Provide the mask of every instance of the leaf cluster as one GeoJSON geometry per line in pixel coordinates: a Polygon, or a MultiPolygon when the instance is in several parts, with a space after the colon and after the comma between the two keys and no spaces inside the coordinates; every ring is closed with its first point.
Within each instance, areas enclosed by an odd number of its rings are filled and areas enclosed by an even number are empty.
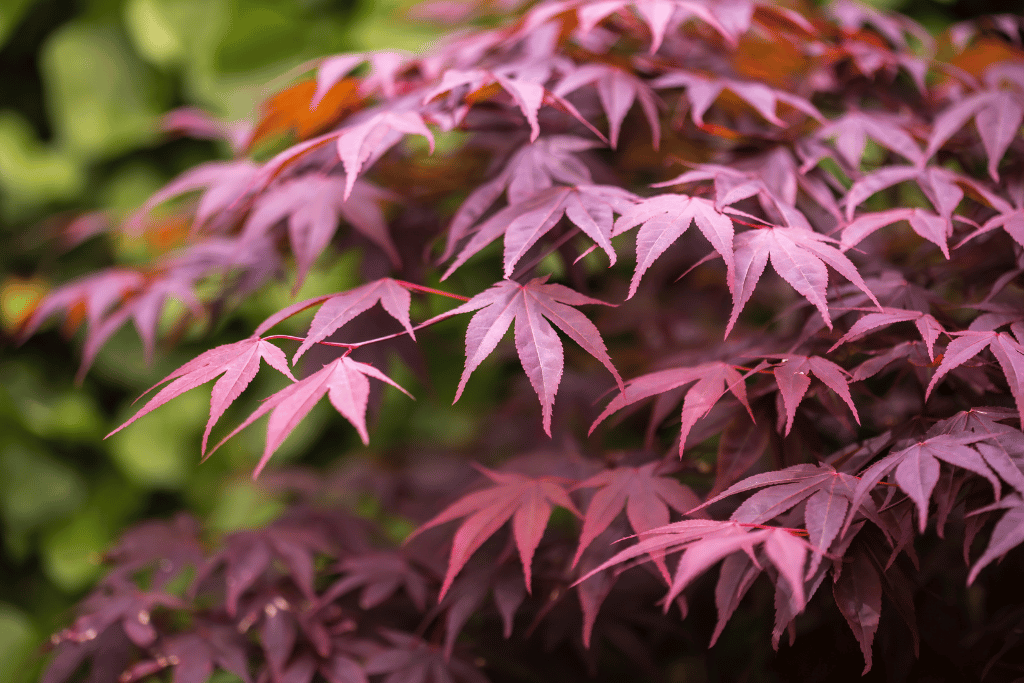
{"type": "MultiPolygon", "coordinates": [[[[452,321],[466,319],[461,379],[426,371],[412,391],[428,407],[439,396],[460,401],[485,363],[503,367],[469,444],[450,449],[483,477],[447,474],[435,451],[408,437],[377,456],[388,464],[332,483],[350,497],[362,493],[418,528],[396,546],[386,523],[370,529],[340,502],[309,504],[328,489],[320,482],[290,483],[304,501],[268,527],[225,537],[207,554],[185,520],[133,531],[112,555],[113,569],[57,643],[47,682],[62,683],[88,658],[91,679],[135,681],[172,668],[174,680],[202,681],[218,668],[247,681],[414,682],[528,680],[558,674],[616,679],[628,662],[653,680],[666,679],[677,643],[725,639],[731,617],[774,604],[774,616],[761,632],[775,648],[796,641],[803,613],[845,623],[868,671],[899,681],[936,663],[914,663],[919,652],[972,652],[959,669],[968,677],[1020,675],[1022,666],[981,627],[949,648],[915,608],[929,570],[950,553],[931,536],[958,535],[966,583],[984,582],[989,566],[1024,541],[1019,522],[1024,511],[1024,291],[1024,62],[1018,18],[958,25],[936,39],[909,19],[840,0],[822,10],[756,1],[648,0],[545,0],[496,25],[471,27],[421,57],[387,52],[327,57],[318,63],[293,114],[301,140],[264,160],[247,155],[194,167],[152,197],[122,229],[145,234],[157,208],[181,213],[192,227],[188,245],[143,268],[114,267],[51,291],[25,323],[28,335],[58,311],[85,324],[83,373],[112,334],[130,320],[152,351],[169,299],[185,303],[183,326],[246,297],[280,273],[297,288],[316,263],[359,251],[362,285],[295,303],[270,317],[246,339],[211,349],[178,369],[124,426],[214,378],[204,443],[265,362],[289,380],[224,438],[269,415],[256,476],[324,396],[369,449],[380,384],[406,392],[389,357],[403,340],[427,360],[451,348],[452,321]],[[720,564],[712,598],[718,622],[682,632],[675,611],[700,602],[705,573],[720,564]],[[268,333],[311,307],[317,309],[304,336],[268,333]],[[538,640],[559,654],[554,665],[526,654],[538,640]],[[196,573],[176,594],[168,582],[186,564],[196,573]],[[387,316],[380,326],[361,324],[378,305],[387,316]],[[161,534],[180,533],[191,539],[156,544],[161,534]],[[882,649],[883,632],[908,646],[882,649]]],[[[848,657],[819,670],[818,677],[854,674],[848,657]]],[[[736,675],[755,676],[755,664],[733,664],[736,675]]],[[[1024,619],[1024,607],[1013,605],[1000,618],[1024,619]]]]}

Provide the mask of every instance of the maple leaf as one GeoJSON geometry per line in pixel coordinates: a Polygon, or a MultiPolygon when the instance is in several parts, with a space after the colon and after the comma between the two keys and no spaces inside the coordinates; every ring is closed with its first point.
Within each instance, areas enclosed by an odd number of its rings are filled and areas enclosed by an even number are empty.
{"type": "Polygon", "coordinates": [[[138,271],[120,268],[111,268],[106,270],[68,282],[48,293],[38,302],[25,320],[20,331],[20,338],[22,342],[35,333],[45,320],[62,309],[67,312],[66,324],[71,323],[71,329],[84,318],[89,328],[96,328],[109,310],[145,285],[145,274],[138,271]]]}
{"type": "Polygon", "coordinates": [[[580,33],[586,34],[605,18],[627,6],[632,5],[651,31],[652,37],[650,48],[650,54],[657,52],[663,41],[670,23],[675,17],[682,20],[692,17],[699,18],[717,31],[729,42],[735,44],[738,37],[749,26],[749,17],[752,10],[746,2],[736,3],[741,10],[740,15],[746,15],[746,22],[736,20],[731,12],[723,12],[727,18],[724,22],[719,19],[718,13],[706,4],[691,0],[607,0],[602,2],[580,3],[577,11],[580,33]]]}
{"type": "Polygon", "coordinates": [[[870,312],[858,319],[845,335],[841,338],[829,349],[829,354],[840,345],[859,339],[878,329],[900,322],[913,322],[918,330],[927,346],[930,359],[934,360],[934,344],[940,334],[946,334],[945,330],[939,322],[930,314],[917,311],[886,307],[879,312],[870,312]]]}
{"type": "MultiPolygon", "coordinates": [[[[687,393],[681,412],[680,458],[682,455],[687,435],[698,419],[707,415],[720,398],[729,390],[746,409],[753,419],[747,396],[744,380],[736,366],[717,361],[690,367],[684,367],[658,371],[632,379],[625,383],[620,392],[606,407],[590,426],[590,433],[612,413],[643,399],[664,393],[692,382],[697,382],[687,393]]],[[[763,365],[749,372],[757,372],[763,365]]]]}
{"type": "Polygon", "coordinates": [[[634,74],[607,64],[583,64],[565,76],[552,89],[552,93],[563,97],[588,84],[594,84],[609,125],[609,138],[612,148],[616,147],[622,124],[634,102],[639,102],[651,131],[653,149],[658,150],[660,138],[660,127],[658,110],[660,101],[652,88],[634,74]]]}
{"type": "Polygon", "coordinates": [[[381,206],[384,200],[393,198],[391,193],[364,182],[356,181],[346,199],[342,198],[347,180],[340,176],[325,176],[317,174],[308,174],[278,183],[262,193],[254,200],[253,207],[243,228],[243,239],[260,238],[281,220],[287,218],[288,234],[297,269],[295,289],[300,287],[309,269],[334,236],[340,216],[364,236],[382,248],[395,265],[400,264],[400,258],[390,235],[381,206]]]}
{"type": "Polygon", "coordinates": [[[926,400],[941,378],[970,359],[989,348],[999,363],[1017,405],[1022,422],[1024,422],[1024,349],[1017,338],[1008,333],[991,330],[967,330],[965,331],[948,333],[956,337],[946,347],[940,364],[927,387],[925,395],[926,400]]]}
{"type": "Polygon", "coordinates": [[[839,396],[850,409],[859,425],[859,417],[849,391],[849,375],[843,368],[828,360],[818,356],[809,357],[792,355],[776,356],[782,361],[772,369],[786,410],[786,435],[791,430],[796,411],[811,384],[810,375],[814,375],[839,396]]]}
{"type": "Polygon", "coordinates": [[[669,523],[669,507],[683,514],[697,506],[699,501],[691,489],[673,478],[656,474],[659,463],[653,462],[637,467],[618,467],[601,472],[577,484],[575,488],[601,487],[593,496],[585,514],[578,547],[571,566],[576,566],[585,550],[614,520],[624,508],[631,527],[638,534],[669,523]]]}
{"type": "Polygon", "coordinates": [[[850,249],[869,235],[884,227],[900,221],[906,220],[918,235],[939,247],[946,259],[951,258],[947,241],[952,233],[952,221],[920,208],[898,208],[862,215],[847,225],[843,230],[841,245],[843,251],[850,249]]]}
{"type": "Polygon", "coordinates": [[[753,555],[756,546],[762,546],[768,559],[776,568],[789,590],[790,606],[794,613],[801,612],[806,602],[803,576],[808,552],[814,550],[809,544],[793,535],[790,530],[776,527],[761,527],[730,521],[698,520],[683,520],[639,534],[639,542],[620,552],[581,578],[581,582],[604,570],[653,552],[683,551],[663,604],[666,611],[678,595],[696,578],[713,565],[733,554],[742,552],[749,556],[753,555]]]}
{"type": "Polygon", "coordinates": [[[621,378],[613,365],[596,326],[573,306],[592,304],[611,305],[583,295],[559,284],[545,284],[547,275],[532,280],[524,285],[508,280],[501,281],[458,307],[432,319],[423,325],[458,314],[476,311],[467,328],[466,343],[466,364],[453,402],[458,401],[471,374],[496,347],[514,320],[516,347],[524,369],[541,402],[545,432],[549,435],[553,402],[559,385],[564,364],[562,343],[551,324],[555,325],[607,368],[619,386],[623,386],[621,378]]]}
{"type": "Polygon", "coordinates": [[[1006,509],[1005,513],[994,526],[987,546],[985,550],[972,566],[967,579],[968,586],[973,583],[982,569],[993,561],[1004,556],[1011,550],[1024,542],[1024,501],[1018,493],[1008,496],[992,505],[972,511],[972,515],[998,509],[1006,509]]]}
{"type": "Polygon", "coordinates": [[[674,70],[652,81],[651,86],[659,89],[663,88],[684,87],[691,106],[691,118],[694,124],[700,127],[705,127],[703,116],[725,89],[729,90],[757,111],[764,119],[777,126],[786,126],[785,122],[778,117],[776,113],[778,103],[784,103],[820,121],[825,119],[813,104],[806,99],[785,91],[772,88],[762,83],[742,81],[718,77],[711,79],[691,71],[674,70]]]}
{"type": "Polygon", "coordinates": [[[817,137],[821,139],[835,138],[835,148],[846,162],[854,169],[859,170],[866,146],[866,140],[870,139],[890,150],[899,154],[915,165],[923,163],[925,156],[915,140],[903,127],[905,121],[899,118],[876,112],[853,111],[831,121],[817,131],[817,137]]]}
{"type": "Polygon", "coordinates": [[[372,656],[366,662],[364,669],[367,674],[389,674],[382,680],[392,683],[489,683],[487,678],[474,666],[458,657],[447,656],[442,648],[427,642],[416,636],[386,629],[381,633],[391,645],[372,656]]]}
{"type": "Polygon", "coordinates": [[[531,131],[530,142],[536,141],[540,134],[538,114],[541,106],[546,103],[566,112],[586,127],[604,142],[608,142],[607,138],[579,113],[574,106],[562,97],[546,89],[536,73],[527,73],[526,69],[515,78],[512,74],[515,68],[511,67],[503,70],[493,71],[482,69],[472,69],[468,70],[450,69],[444,73],[440,83],[423,96],[421,103],[425,104],[445,93],[455,90],[462,92],[464,97],[472,101],[477,99],[481,93],[489,93],[489,86],[496,86],[508,94],[526,119],[531,131]]]}
{"type": "Polygon", "coordinates": [[[357,588],[363,588],[358,602],[361,609],[368,610],[381,604],[402,588],[420,611],[425,610],[428,590],[426,579],[422,573],[416,569],[405,555],[397,551],[391,552],[382,551],[344,558],[338,564],[338,570],[346,575],[324,591],[318,598],[321,606],[328,605],[341,596],[357,588]]]}
{"type": "Polygon", "coordinates": [[[387,99],[393,98],[397,93],[396,76],[410,66],[411,54],[403,51],[373,51],[369,52],[342,54],[322,59],[317,69],[316,88],[310,104],[311,109],[318,107],[326,95],[340,82],[362,64],[369,64],[369,73],[361,79],[359,84],[361,93],[365,97],[379,89],[387,99]]]}
{"type": "MultiPolygon", "coordinates": [[[[432,154],[435,146],[434,137],[420,113],[408,109],[412,102],[396,102],[392,107],[380,110],[344,128],[340,132],[331,134],[334,137],[338,155],[342,162],[345,173],[345,182],[342,200],[346,202],[353,191],[357,177],[363,168],[377,160],[407,134],[415,134],[426,138],[432,154]]],[[[306,144],[319,144],[320,140],[314,139],[306,144]]],[[[273,162],[268,162],[269,167],[273,162]]]]}
{"type": "Polygon", "coordinates": [[[201,164],[183,173],[154,194],[128,219],[126,227],[130,232],[140,232],[145,218],[155,207],[172,198],[186,193],[206,188],[197,206],[194,219],[194,228],[199,229],[217,215],[221,224],[226,224],[232,208],[243,208],[240,201],[255,188],[260,169],[258,165],[246,159],[223,162],[214,161],[201,164]]]}
{"type": "Polygon", "coordinates": [[[733,251],[734,230],[732,220],[726,215],[720,212],[713,203],[706,199],[679,194],[663,194],[644,199],[625,209],[615,224],[613,236],[617,236],[643,223],[637,235],[637,264],[627,298],[631,298],[637,291],[641,277],[654,261],[694,223],[725,261],[731,293],[736,279],[733,251]]]}
{"type": "MultiPolygon", "coordinates": [[[[826,464],[815,465],[802,464],[780,470],[752,476],[742,480],[690,511],[696,512],[730,496],[756,489],[761,489],[736,508],[730,517],[733,521],[749,524],[763,524],[776,518],[803,503],[803,517],[810,545],[817,551],[811,558],[806,575],[809,580],[815,573],[822,558],[840,535],[854,496],[858,478],[838,471],[826,464]]],[[[878,509],[870,504],[861,508],[860,512],[870,519],[880,521],[878,509]]]]}
{"type": "Polygon", "coordinates": [[[813,230],[812,226],[804,212],[796,207],[800,189],[830,215],[839,219],[842,215],[832,191],[825,182],[799,167],[793,153],[781,146],[730,165],[707,163],[693,164],[691,169],[670,180],[652,184],[653,188],[714,181],[716,209],[721,210],[755,196],[769,220],[732,208],[731,213],[763,223],[779,222],[789,227],[813,230]]]}
{"type": "Polygon", "coordinates": [[[166,382],[170,382],[152,397],[135,415],[108,434],[108,438],[172,399],[219,376],[219,380],[214,386],[211,397],[210,415],[203,436],[201,451],[205,454],[210,431],[229,405],[237,399],[255,376],[259,368],[261,359],[293,381],[296,381],[288,367],[284,353],[275,345],[258,337],[251,338],[219,346],[209,350],[180,367],[148,390],[145,394],[166,382]]]}
{"type": "Polygon", "coordinates": [[[580,185],[573,187],[558,186],[542,190],[528,199],[506,207],[478,226],[471,238],[442,276],[443,281],[466,261],[499,236],[504,234],[504,271],[506,279],[511,277],[518,262],[537,241],[557,225],[564,215],[606,252],[612,265],[616,262],[616,253],[611,244],[613,225],[613,212],[622,213],[637,199],[632,193],[616,186],[580,185]]]}
{"type": "Polygon", "coordinates": [[[391,385],[411,397],[406,390],[373,366],[355,361],[344,356],[324,365],[321,369],[266,398],[260,407],[216,446],[214,451],[233,436],[268,412],[272,412],[268,424],[265,449],[253,474],[254,478],[258,476],[271,456],[318,401],[326,394],[332,404],[356,429],[363,443],[368,444],[369,438],[366,425],[366,412],[370,389],[367,377],[372,377],[391,385]]]}
{"type": "Polygon", "coordinates": [[[409,310],[411,303],[411,296],[407,288],[391,278],[382,278],[328,298],[318,297],[305,303],[312,305],[324,300],[313,319],[306,337],[293,357],[293,363],[297,362],[301,355],[316,343],[326,338],[352,319],[379,303],[384,310],[402,325],[406,332],[415,340],[415,333],[411,323],[409,310]]]}
{"type": "Polygon", "coordinates": [[[1013,140],[1018,136],[1024,117],[1024,103],[1019,93],[1004,89],[978,92],[955,103],[936,117],[925,154],[928,158],[932,156],[972,117],[988,157],[988,171],[993,180],[999,181],[998,165],[1013,140]]]}
{"type": "Polygon", "coordinates": [[[183,272],[170,269],[161,276],[148,278],[142,288],[128,296],[121,306],[89,330],[82,351],[82,363],[77,376],[80,382],[96,357],[104,343],[125,324],[131,320],[143,343],[144,356],[148,361],[152,358],[155,345],[158,324],[163,310],[171,297],[183,303],[192,315],[199,316],[202,312],[202,307],[194,292],[195,273],[183,272]]]}
{"type": "Polygon", "coordinates": [[[317,85],[313,80],[302,81],[279,92],[263,102],[261,117],[248,138],[245,151],[250,151],[263,141],[279,136],[286,136],[290,138],[307,139],[330,128],[349,115],[363,107],[364,103],[360,93],[359,83],[353,78],[334,83],[329,90],[314,101],[317,85]]]}
{"type": "Polygon", "coordinates": [[[880,228],[900,220],[907,220],[918,234],[939,246],[946,258],[950,258],[946,240],[953,232],[952,220],[964,220],[952,214],[965,195],[961,185],[966,186],[987,198],[992,195],[975,181],[944,168],[932,166],[888,166],[879,169],[857,180],[850,188],[845,198],[847,221],[852,221],[856,207],[875,193],[899,183],[914,180],[939,215],[932,214],[919,208],[897,208],[862,216],[844,229],[843,240],[844,250],[880,228]]]}
{"type": "Polygon", "coordinates": [[[851,512],[845,526],[850,525],[853,515],[878,483],[893,471],[895,482],[913,501],[919,512],[918,532],[923,533],[927,524],[929,501],[939,479],[940,461],[967,470],[985,478],[991,485],[995,496],[999,497],[1000,487],[997,468],[993,468],[973,444],[988,439],[988,434],[962,433],[957,435],[941,434],[924,439],[890,454],[868,467],[862,474],[851,502],[851,512]]]}
{"type": "Polygon", "coordinates": [[[826,298],[827,276],[826,264],[830,265],[866,294],[877,307],[882,307],[864,282],[853,263],[840,251],[828,243],[836,241],[810,230],[772,226],[742,233],[735,238],[736,279],[733,310],[725,333],[727,337],[760,278],[769,259],[778,274],[819,311],[827,326],[832,329],[826,298]]]}
{"type": "Polygon", "coordinates": [[[867,673],[872,665],[872,644],[879,624],[883,589],[878,570],[865,552],[854,553],[851,562],[837,578],[833,586],[833,593],[836,604],[855,635],[865,660],[865,666],[862,675],[867,673]]]}
{"type": "Polygon", "coordinates": [[[566,508],[581,517],[559,479],[551,477],[531,478],[517,473],[499,472],[476,466],[491,481],[493,486],[464,496],[417,529],[407,538],[406,542],[426,530],[461,517],[468,517],[454,534],[448,566],[439,597],[443,598],[455,578],[475,551],[511,518],[513,534],[523,567],[526,590],[531,590],[531,569],[533,556],[545,530],[554,505],[566,508]]]}
{"type": "Polygon", "coordinates": [[[446,244],[440,260],[445,261],[454,254],[457,244],[471,232],[471,228],[498,199],[506,191],[509,205],[516,205],[551,187],[555,181],[569,185],[587,185],[592,183],[592,177],[589,167],[573,153],[598,147],[600,143],[569,135],[546,135],[522,146],[511,155],[501,172],[491,180],[477,186],[465,199],[453,217],[447,231],[446,244]]]}
{"type": "Polygon", "coordinates": [[[1024,205],[1024,196],[1020,196],[1024,188],[1019,186],[1016,190],[1018,198],[1014,205],[1009,204],[996,195],[984,195],[986,199],[998,213],[989,219],[973,233],[964,239],[961,244],[965,243],[971,239],[1000,227],[1017,243],[1024,246],[1024,205]]]}

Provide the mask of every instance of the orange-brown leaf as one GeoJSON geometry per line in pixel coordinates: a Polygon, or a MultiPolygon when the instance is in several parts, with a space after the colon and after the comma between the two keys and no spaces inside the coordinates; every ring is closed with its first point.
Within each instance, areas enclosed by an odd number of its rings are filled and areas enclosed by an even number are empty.
{"type": "Polygon", "coordinates": [[[314,79],[301,82],[278,93],[266,101],[263,106],[263,116],[254,131],[249,144],[250,149],[263,141],[279,135],[291,135],[300,140],[308,139],[326,130],[362,105],[358,79],[348,78],[341,80],[331,88],[315,108],[310,107],[317,87],[314,79]]]}

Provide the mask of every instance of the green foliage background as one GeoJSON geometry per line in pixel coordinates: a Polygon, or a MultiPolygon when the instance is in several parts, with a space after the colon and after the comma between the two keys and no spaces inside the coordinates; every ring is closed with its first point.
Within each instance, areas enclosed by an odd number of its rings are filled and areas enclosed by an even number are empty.
{"type": "MultiPolygon", "coordinates": [[[[82,387],[73,386],[77,352],[54,324],[22,348],[14,348],[13,328],[30,303],[47,286],[112,263],[147,259],[146,246],[116,237],[93,238],[69,250],[60,249],[55,230],[78,212],[99,211],[115,223],[173,176],[200,161],[226,156],[228,151],[211,142],[164,139],[158,131],[161,115],[177,106],[197,105],[229,121],[254,117],[254,104],[286,85],[304,60],[336,52],[391,47],[419,50],[438,34],[438,27],[402,21],[403,0],[0,0],[0,281],[0,681],[4,683],[36,680],[45,657],[40,643],[72,618],[71,608],[101,572],[101,555],[122,529],[137,520],[187,508],[216,532],[258,524],[274,516],[283,504],[248,481],[254,456],[261,449],[259,429],[249,430],[200,466],[196,459],[209,396],[194,391],[105,442],[102,437],[130,415],[130,402],[152,383],[206,348],[246,336],[263,318],[294,300],[286,285],[277,285],[212,330],[194,329],[175,347],[159,351],[152,367],[145,364],[135,332],[122,330],[101,354],[82,387]]],[[[899,0],[874,3],[908,11],[936,31],[953,19],[977,13],[1013,9],[1012,5],[899,0]]],[[[316,441],[348,444],[351,429],[332,432],[325,412],[314,413],[275,456],[275,462],[294,461],[316,441]]],[[[429,441],[473,432],[473,396],[466,396],[457,408],[429,424],[403,425],[429,441]]],[[[351,258],[314,272],[303,289],[312,292],[336,291],[356,283],[351,258]]],[[[397,404],[394,419],[375,432],[375,444],[385,447],[402,417],[397,404]]],[[[256,386],[252,395],[266,395],[276,387],[256,386]]],[[[231,409],[237,420],[251,405],[231,409]]]]}

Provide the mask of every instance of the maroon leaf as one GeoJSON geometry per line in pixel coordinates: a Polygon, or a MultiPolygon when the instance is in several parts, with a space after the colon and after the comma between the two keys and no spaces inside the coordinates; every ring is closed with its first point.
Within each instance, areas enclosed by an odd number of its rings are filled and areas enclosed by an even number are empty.
{"type": "Polygon", "coordinates": [[[786,410],[786,435],[791,430],[797,409],[809,388],[811,374],[818,378],[840,397],[850,409],[859,425],[860,419],[849,391],[849,374],[839,366],[832,362],[820,357],[786,356],[773,370],[786,410]]]}
{"type": "Polygon", "coordinates": [[[457,244],[471,232],[472,227],[506,190],[509,206],[518,205],[552,186],[555,181],[571,186],[592,184],[591,170],[574,153],[598,147],[599,143],[572,136],[562,135],[548,135],[523,146],[512,155],[503,170],[493,179],[476,187],[465,200],[455,214],[448,228],[445,249],[440,260],[447,260],[454,254],[457,244]]]}
{"type": "Polygon", "coordinates": [[[315,373],[268,397],[259,408],[217,445],[214,450],[219,447],[227,440],[268,412],[272,411],[268,425],[265,450],[253,474],[255,478],[263,469],[271,456],[318,401],[326,394],[332,404],[356,429],[365,445],[369,440],[366,424],[366,412],[369,395],[369,384],[367,376],[383,381],[409,395],[407,391],[371,365],[357,362],[345,356],[329,363],[315,373]]]}
{"type": "Polygon", "coordinates": [[[887,475],[895,469],[896,484],[913,500],[919,511],[919,532],[923,533],[927,524],[928,504],[939,475],[939,460],[979,474],[987,478],[993,486],[993,490],[998,494],[998,480],[980,453],[971,444],[986,439],[984,435],[967,433],[955,436],[939,435],[923,440],[890,454],[868,467],[863,473],[852,498],[847,526],[872,489],[887,475]]]}
{"type": "Polygon", "coordinates": [[[718,210],[713,203],[703,198],[674,194],[662,194],[641,201],[625,210],[615,224],[614,235],[619,235],[634,227],[643,223],[637,235],[637,265],[627,298],[631,298],[635,294],[642,276],[654,261],[695,222],[699,229],[725,261],[727,269],[729,286],[735,297],[733,288],[736,277],[733,250],[734,229],[730,218],[718,210]]]}
{"type": "Polygon", "coordinates": [[[873,112],[853,111],[831,121],[820,129],[817,134],[821,139],[835,137],[835,147],[846,162],[854,169],[859,170],[868,138],[899,154],[915,165],[924,161],[924,155],[914,139],[902,126],[904,122],[894,117],[883,116],[873,112]]]}
{"type": "Polygon", "coordinates": [[[971,568],[967,581],[968,585],[972,584],[982,569],[993,561],[1001,557],[1014,548],[1024,542],[1024,503],[1018,495],[1006,497],[999,507],[1006,507],[1007,511],[996,524],[991,534],[987,548],[971,568]]]}
{"type": "Polygon", "coordinates": [[[831,324],[826,297],[827,275],[825,263],[834,268],[868,296],[871,301],[881,308],[874,295],[868,288],[851,261],[837,249],[829,245],[830,238],[820,234],[796,228],[769,227],[742,233],[736,239],[736,282],[734,288],[734,308],[725,332],[727,337],[737,320],[740,312],[748,301],[769,259],[778,274],[809,302],[817,308],[830,329],[831,324]]]}
{"type": "Polygon", "coordinates": [[[612,364],[598,330],[587,318],[572,307],[587,304],[608,304],[582,295],[562,285],[545,284],[546,277],[532,279],[526,286],[507,280],[498,283],[464,304],[440,316],[444,317],[479,310],[468,326],[466,340],[466,364],[454,401],[459,399],[471,374],[495,348],[514,320],[516,346],[524,369],[541,402],[544,430],[550,435],[551,411],[563,369],[563,354],[562,343],[550,323],[554,324],[606,367],[621,387],[623,382],[612,364]]]}
{"type": "Polygon", "coordinates": [[[506,278],[511,277],[517,263],[536,242],[557,225],[564,215],[607,253],[612,265],[616,260],[616,254],[611,244],[613,211],[621,214],[634,200],[634,194],[613,186],[581,185],[574,187],[554,187],[543,190],[521,202],[508,206],[477,227],[472,237],[459,253],[441,278],[446,279],[460,266],[499,236],[504,234],[504,269],[506,278]]]}
{"type": "Polygon", "coordinates": [[[358,176],[363,168],[380,157],[407,134],[421,135],[428,140],[432,153],[435,144],[433,135],[427,127],[421,115],[414,111],[393,111],[385,109],[364,120],[347,127],[335,135],[338,155],[342,162],[346,174],[342,200],[347,201],[352,193],[358,176]]]}
{"type": "Polygon", "coordinates": [[[956,336],[947,347],[940,364],[927,387],[925,396],[926,400],[941,378],[980,353],[986,348],[990,348],[1000,365],[1018,407],[1019,414],[1024,422],[1024,348],[1013,336],[1004,332],[966,330],[968,331],[950,333],[956,336]]]}
{"type": "Polygon", "coordinates": [[[256,201],[243,229],[246,240],[262,237],[280,220],[287,219],[288,233],[297,268],[296,289],[302,284],[309,269],[324,250],[336,232],[339,218],[343,219],[360,233],[383,249],[393,263],[400,264],[400,258],[390,236],[381,206],[386,199],[392,198],[391,194],[360,180],[354,183],[350,192],[345,195],[346,179],[340,176],[325,176],[317,174],[307,174],[275,185],[262,193],[256,201]]]}
{"type": "Polygon", "coordinates": [[[411,324],[409,309],[412,300],[409,291],[395,280],[388,278],[383,278],[335,295],[326,299],[312,320],[308,334],[293,357],[293,364],[307,350],[316,343],[324,339],[348,322],[377,303],[396,320],[401,324],[411,337],[415,340],[415,333],[411,324]]]}
{"type": "Polygon", "coordinates": [[[459,518],[468,516],[454,535],[448,568],[440,593],[442,599],[456,576],[476,550],[511,518],[514,537],[523,566],[526,588],[531,590],[531,568],[533,555],[542,537],[554,505],[566,508],[579,516],[578,512],[559,481],[550,477],[532,479],[521,474],[498,472],[478,467],[494,483],[492,487],[469,494],[457,501],[413,532],[407,541],[423,531],[459,518]]]}
{"type": "Polygon", "coordinates": [[[616,147],[622,123],[634,102],[638,100],[651,131],[653,149],[659,148],[660,130],[658,110],[660,102],[652,88],[634,75],[624,70],[606,64],[584,64],[567,75],[551,90],[555,94],[563,97],[586,85],[594,83],[609,125],[609,138],[612,148],[616,147]]]}
{"type": "MultiPolygon", "coordinates": [[[[591,432],[612,413],[643,399],[664,393],[692,382],[697,382],[687,393],[682,409],[681,418],[680,457],[683,451],[687,435],[696,421],[705,416],[723,395],[728,391],[736,397],[753,418],[747,398],[744,376],[733,366],[718,361],[689,368],[675,368],[651,373],[627,381],[620,394],[612,400],[590,427],[591,432]]],[[[758,371],[762,366],[748,372],[748,376],[758,371]]]]}
{"type": "Polygon", "coordinates": [[[836,604],[852,630],[861,648],[865,662],[864,675],[872,667],[872,646],[879,622],[881,610],[882,588],[878,573],[870,559],[861,551],[853,554],[851,565],[845,569],[833,586],[833,593],[836,604]]]}
{"type": "Polygon", "coordinates": [[[977,93],[959,101],[944,111],[935,120],[925,155],[930,157],[950,139],[972,116],[987,153],[989,175],[995,180],[999,179],[997,167],[1013,139],[1017,136],[1024,118],[1024,108],[1018,96],[1008,90],[991,90],[977,93]]]}
{"type": "Polygon", "coordinates": [[[929,358],[934,359],[934,344],[940,334],[944,334],[945,330],[937,320],[929,314],[916,311],[885,307],[881,312],[870,312],[863,316],[849,329],[845,335],[830,348],[829,353],[841,345],[861,338],[872,331],[900,322],[908,322],[913,321],[928,348],[929,358]]]}
{"type": "Polygon", "coordinates": [[[261,358],[270,365],[294,381],[283,352],[276,346],[256,336],[245,340],[220,346],[205,352],[176,370],[156,385],[172,380],[147,402],[134,416],[106,436],[111,436],[172,399],[216,377],[222,376],[214,386],[211,398],[210,416],[203,435],[202,451],[205,455],[209,435],[214,425],[230,404],[236,400],[256,375],[261,358]]]}
{"type": "MultiPolygon", "coordinates": [[[[699,501],[691,489],[672,478],[655,474],[659,463],[649,463],[638,468],[619,467],[601,472],[578,484],[577,488],[601,487],[593,496],[585,514],[579,542],[572,564],[576,565],[585,550],[614,520],[624,507],[631,527],[638,534],[669,524],[669,507],[682,514],[697,506],[699,501]]],[[[651,559],[659,559],[660,555],[651,559]]]]}

